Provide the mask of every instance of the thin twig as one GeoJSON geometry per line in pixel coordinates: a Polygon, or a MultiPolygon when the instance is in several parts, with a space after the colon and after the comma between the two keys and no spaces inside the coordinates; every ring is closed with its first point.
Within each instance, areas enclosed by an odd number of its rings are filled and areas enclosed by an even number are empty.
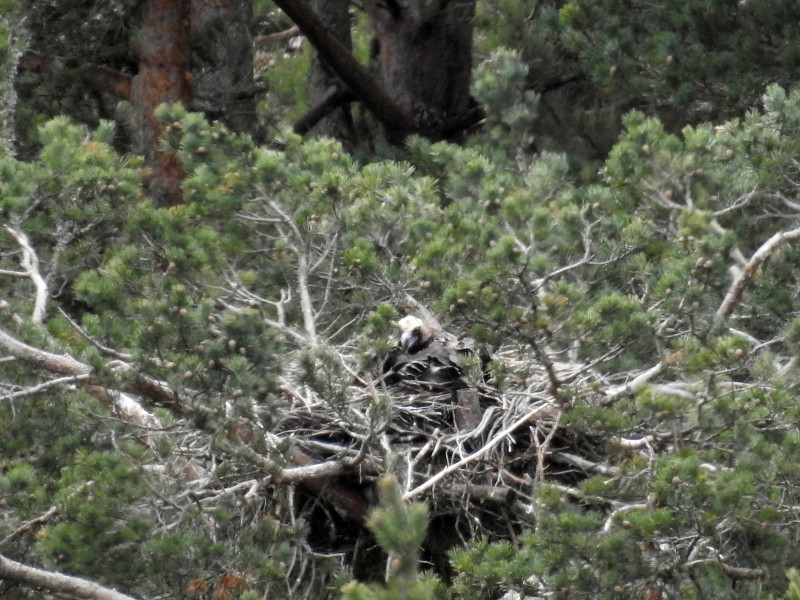
{"type": "Polygon", "coordinates": [[[51,380],[46,381],[38,385],[27,387],[19,391],[9,393],[0,397],[0,401],[10,400],[35,394],[56,386],[73,383],[86,380],[92,377],[88,374],[79,374],[77,375],[72,375],[51,380]]]}
{"type": "Polygon", "coordinates": [[[43,524],[47,522],[58,513],[59,509],[58,505],[52,505],[50,509],[43,514],[24,523],[19,527],[13,531],[0,541],[0,546],[4,546],[9,541],[15,537],[24,533],[26,533],[35,527],[43,524]]]}
{"type": "Polygon", "coordinates": [[[103,345],[95,338],[89,334],[60,307],[58,307],[58,311],[79,334],[102,352],[117,359],[125,361],[129,361],[133,360],[133,356],[130,354],[120,352],[112,348],[103,345]]]}
{"type": "Polygon", "coordinates": [[[551,404],[541,404],[529,411],[510,425],[501,431],[480,449],[445,468],[422,484],[404,494],[404,499],[410,500],[434,486],[440,481],[463,466],[479,459],[501,443],[516,430],[541,414],[552,409],[551,404]]]}

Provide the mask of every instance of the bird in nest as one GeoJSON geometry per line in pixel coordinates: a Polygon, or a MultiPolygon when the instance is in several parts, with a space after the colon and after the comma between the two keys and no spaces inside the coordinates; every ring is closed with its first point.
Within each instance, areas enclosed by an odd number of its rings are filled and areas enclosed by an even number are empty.
{"type": "Polygon", "coordinates": [[[409,315],[401,319],[398,323],[401,333],[398,344],[389,354],[383,364],[383,381],[388,385],[400,383],[417,383],[428,389],[437,390],[452,390],[475,386],[483,380],[482,370],[488,360],[488,356],[479,356],[470,339],[459,339],[445,332],[436,331],[417,317],[409,315]]]}

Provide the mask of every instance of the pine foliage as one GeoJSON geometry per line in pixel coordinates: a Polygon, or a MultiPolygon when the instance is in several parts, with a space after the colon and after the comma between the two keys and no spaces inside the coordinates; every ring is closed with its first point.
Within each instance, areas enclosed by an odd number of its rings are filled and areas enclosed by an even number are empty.
{"type": "MultiPolygon", "coordinates": [[[[165,149],[175,152],[186,172],[183,206],[157,207],[148,199],[142,159],[114,150],[115,126],[106,120],[91,128],[59,115],[37,128],[38,153],[27,161],[3,151],[0,161],[0,554],[84,577],[136,596],[227,600],[265,597],[366,599],[701,598],[798,597],[798,564],[800,332],[800,89],[770,84],[753,110],[724,109],[739,116],[672,128],[645,110],[627,112],[618,141],[598,169],[556,152],[532,152],[541,98],[525,85],[532,71],[516,52],[496,50],[476,69],[474,90],[486,108],[486,125],[463,146],[411,137],[404,147],[362,160],[329,139],[306,140],[287,132],[265,145],[179,106],[160,107],[165,149]],[[422,387],[381,385],[381,362],[397,340],[393,323],[407,311],[427,311],[447,331],[470,337],[493,358],[472,402],[422,387]]],[[[544,15],[603,87],[612,55],[631,86],[652,91],[650,64],[682,55],[681,69],[698,70],[699,56],[644,28],[616,29],[615,4],[600,19],[591,3],[572,2],[544,15]],[[609,32],[602,45],[586,45],[590,24],[609,32]],[[637,42],[649,52],[632,60],[637,42]]],[[[756,27],[777,26],[760,1],[737,4],[756,27]]],[[[694,102],[706,88],[676,89],[670,103],[694,102]]],[[[791,48],[776,42],[765,47],[787,65],[794,60],[791,48]]],[[[676,5],[660,16],[672,25],[689,17],[676,5]]],[[[17,590],[18,597],[40,598],[40,592],[17,590]]]]}

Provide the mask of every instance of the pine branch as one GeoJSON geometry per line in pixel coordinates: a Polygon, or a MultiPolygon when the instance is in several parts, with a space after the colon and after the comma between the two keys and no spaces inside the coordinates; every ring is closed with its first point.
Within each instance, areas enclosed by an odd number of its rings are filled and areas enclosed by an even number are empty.
{"type": "Polygon", "coordinates": [[[762,263],[774,253],[781,246],[800,238],[800,227],[787,231],[782,231],[775,234],[770,238],[754,253],[734,279],[716,314],[716,320],[721,321],[730,315],[740,300],[751,278],[756,274],[762,263]]]}
{"type": "Polygon", "coordinates": [[[14,581],[29,587],[48,591],[58,595],[62,595],[89,600],[135,600],[131,597],[115,590],[81,578],[28,566],[0,555],[0,578],[14,581]]]}
{"type": "Polygon", "coordinates": [[[53,505],[45,513],[26,522],[13,531],[0,541],[0,546],[4,546],[9,541],[15,537],[24,533],[30,532],[33,528],[38,527],[46,523],[60,511],[58,505],[53,505]]]}
{"type": "MultiPolygon", "coordinates": [[[[76,376],[85,376],[93,374],[93,368],[67,354],[56,354],[29,345],[18,340],[0,328],[0,348],[16,358],[53,373],[71,376],[73,381],[76,376]]],[[[186,410],[177,395],[167,384],[140,373],[135,373],[130,381],[121,386],[122,391],[145,396],[158,403],[172,408],[180,412],[186,410]]],[[[130,372],[134,369],[129,364],[118,361],[115,366],[123,372],[130,372]]],[[[93,394],[93,378],[86,378],[88,385],[85,389],[93,394]]]]}

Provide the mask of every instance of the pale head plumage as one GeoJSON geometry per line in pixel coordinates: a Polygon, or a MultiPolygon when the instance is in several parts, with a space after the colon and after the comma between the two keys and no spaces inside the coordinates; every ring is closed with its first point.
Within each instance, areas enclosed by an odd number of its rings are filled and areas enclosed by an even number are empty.
{"type": "Polygon", "coordinates": [[[424,322],[420,319],[412,315],[407,315],[398,321],[398,325],[403,333],[410,332],[416,328],[424,326],[424,322]]]}
{"type": "Polygon", "coordinates": [[[398,321],[398,325],[401,330],[400,346],[405,352],[414,353],[429,343],[433,336],[432,331],[426,326],[422,320],[417,317],[411,315],[407,315],[398,321]]]}

